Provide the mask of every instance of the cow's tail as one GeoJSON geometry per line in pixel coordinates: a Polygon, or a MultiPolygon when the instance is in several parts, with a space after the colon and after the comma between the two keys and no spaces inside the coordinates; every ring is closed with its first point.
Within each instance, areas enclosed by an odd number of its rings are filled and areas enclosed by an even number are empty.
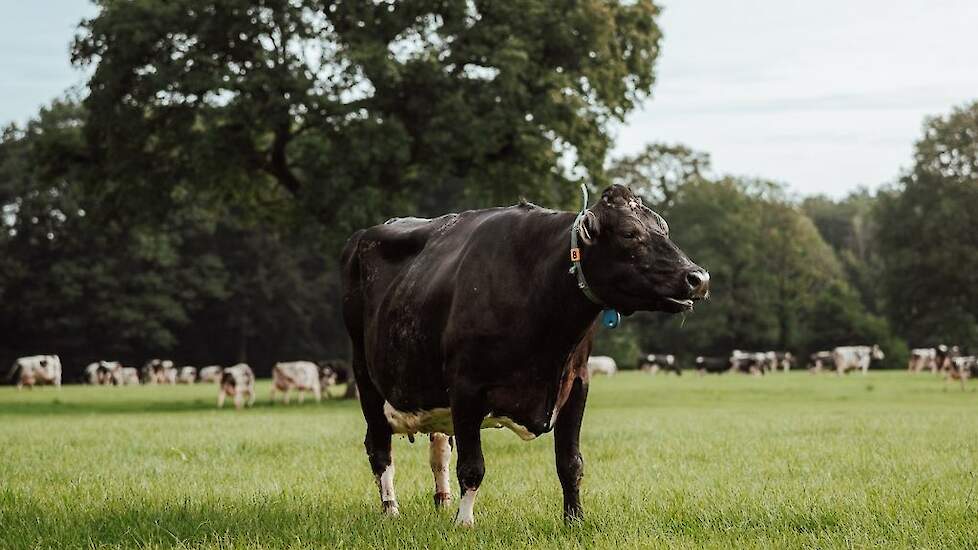
{"type": "Polygon", "coordinates": [[[14,361],[14,362],[9,371],[7,377],[7,381],[12,383],[19,373],[22,367],[19,361],[14,361]]]}

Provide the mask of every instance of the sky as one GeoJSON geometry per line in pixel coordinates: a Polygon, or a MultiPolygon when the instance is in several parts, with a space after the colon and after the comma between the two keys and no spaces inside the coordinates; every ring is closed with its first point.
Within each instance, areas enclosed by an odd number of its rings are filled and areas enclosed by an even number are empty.
{"type": "MultiPolygon", "coordinates": [[[[653,97],[616,129],[616,155],[632,153],[655,141],[680,142],[711,155],[715,173],[759,177],[782,182],[797,194],[825,193],[839,198],[860,186],[874,188],[896,179],[911,162],[912,150],[926,116],[939,115],[978,96],[978,2],[971,0],[739,0],[659,0],[664,9],[658,22],[664,33],[653,97]]],[[[23,122],[69,87],[84,83],[85,75],[70,66],[68,48],[79,21],[96,10],[85,0],[2,1],[5,8],[0,33],[0,123],[23,122]]]]}

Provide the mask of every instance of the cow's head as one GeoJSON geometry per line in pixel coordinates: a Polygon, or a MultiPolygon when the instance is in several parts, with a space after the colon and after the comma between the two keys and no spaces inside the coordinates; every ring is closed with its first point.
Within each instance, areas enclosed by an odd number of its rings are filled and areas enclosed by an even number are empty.
{"type": "Polygon", "coordinates": [[[871,358],[874,360],[884,360],[885,356],[882,350],[879,345],[873,344],[871,351],[871,358]]]}
{"type": "Polygon", "coordinates": [[[625,314],[640,310],[676,313],[692,309],[694,301],[708,297],[710,277],[707,271],[695,264],[669,237],[669,228],[664,219],[643,204],[626,186],[614,185],[605,190],[597,204],[588,210],[577,229],[583,246],[582,261],[588,284],[603,301],[625,314]]]}

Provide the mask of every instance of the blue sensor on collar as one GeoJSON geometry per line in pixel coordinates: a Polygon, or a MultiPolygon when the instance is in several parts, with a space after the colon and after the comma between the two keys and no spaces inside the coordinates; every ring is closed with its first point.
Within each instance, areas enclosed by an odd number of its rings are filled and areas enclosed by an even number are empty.
{"type": "Polygon", "coordinates": [[[612,329],[616,328],[620,325],[621,315],[617,310],[613,309],[605,309],[602,313],[601,323],[607,328],[612,329]]]}

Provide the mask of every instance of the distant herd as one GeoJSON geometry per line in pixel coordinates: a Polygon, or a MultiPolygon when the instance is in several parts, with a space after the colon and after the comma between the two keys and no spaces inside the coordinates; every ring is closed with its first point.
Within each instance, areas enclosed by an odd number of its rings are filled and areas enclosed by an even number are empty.
{"type": "MultiPolygon", "coordinates": [[[[771,372],[788,372],[797,366],[797,357],[788,351],[753,352],[733,350],[728,357],[708,356],[696,356],[693,362],[693,368],[699,375],[710,374],[740,373],[759,376],[771,372]]],[[[926,371],[944,376],[946,380],[964,381],[973,377],[978,378],[978,356],[962,354],[960,346],[939,345],[933,348],[917,348],[912,350],[908,365],[908,371],[914,373],[926,371]]],[[[810,373],[834,372],[840,375],[852,370],[860,371],[865,375],[872,364],[885,358],[884,354],[878,345],[868,346],[847,346],[837,347],[830,351],[818,351],[810,355],[807,367],[810,373]]],[[[649,354],[641,356],[636,366],[638,370],[651,374],[671,372],[681,376],[683,369],[675,354],[649,354]]],[[[613,358],[602,356],[591,356],[588,361],[588,369],[592,375],[613,374],[619,369],[613,358]]]]}
{"type": "MultiPolygon", "coordinates": [[[[91,363],[84,369],[83,382],[87,384],[113,386],[211,383],[220,384],[218,407],[222,406],[227,397],[231,397],[238,408],[254,403],[254,373],[248,364],[241,363],[228,367],[215,365],[200,367],[176,366],[172,360],[151,359],[141,369],[123,366],[119,361],[99,361],[91,363]]],[[[317,362],[309,361],[278,362],[272,369],[272,401],[278,395],[283,403],[290,402],[290,391],[297,393],[299,402],[303,402],[307,394],[311,394],[318,403],[324,395],[329,398],[327,388],[346,382],[350,368],[345,361],[337,359],[317,362]]],[[[777,371],[788,372],[797,366],[797,357],[789,351],[756,352],[733,350],[728,357],[708,356],[695,356],[692,369],[699,375],[738,373],[758,376],[777,371]]],[[[908,372],[916,373],[928,371],[962,383],[971,378],[978,378],[978,356],[962,354],[960,346],[939,345],[934,348],[913,348],[908,363],[908,372]]],[[[873,363],[885,357],[878,345],[868,346],[844,346],[812,353],[806,366],[810,373],[833,372],[841,375],[851,370],[861,371],[864,375],[873,363]]],[[[40,385],[61,386],[63,369],[58,355],[37,355],[17,359],[9,372],[9,379],[19,388],[40,385]]],[[[636,369],[646,373],[671,372],[681,376],[684,367],[674,354],[644,354],[637,362],[636,369]]],[[[614,359],[604,356],[590,356],[587,365],[592,376],[615,374],[619,369],[614,359]]]]}
{"type": "MultiPolygon", "coordinates": [[[[176,366],[172,360],[150,359],[141,369],[123,366],[119,361],[99,361],[91,363],[84,369],[83,382],[90,385],[113,386],[140,385],[166,385],[204,383],[213,383],[219,386],[217,405],[222,407],[227,397],[232,398],[237,409],[252,405],[255,400],[254,373],[249,365],[240,363],[227,367],[212,365],[199,368],[192,366],[176,366]]],[[[327,389],[347,380],[349,368],[344,360],[330,360],[321,362],[303,361],[281,362],[275,364],[272,370],[271,401],[275,401],[277,393],[283,403],[289,403],[291,391],[297,393],[300,402],[304,401],[306,394],[312,394],[316,401],[329,396],[327,389]]],[[[60,387],[62,383],[62,365],[59,355],[36,355],[17,359],[10,370],[9,378],[19,389],[39,385],[52,385],[60,387]]]]}

